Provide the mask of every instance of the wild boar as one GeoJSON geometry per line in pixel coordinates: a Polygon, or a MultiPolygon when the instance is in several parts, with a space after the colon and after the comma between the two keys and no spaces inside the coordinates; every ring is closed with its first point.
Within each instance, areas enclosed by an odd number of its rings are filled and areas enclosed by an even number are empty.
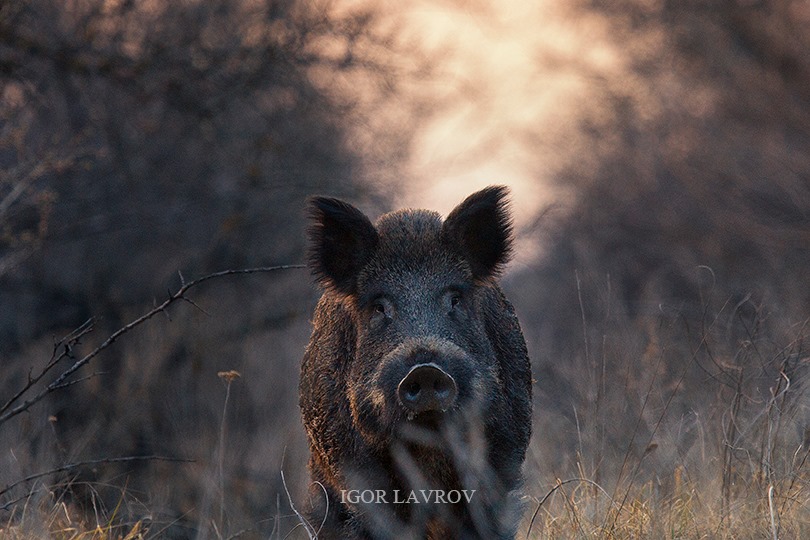
{"type": "Polygon", "coordinates": [[[493,186],[472,194],[452,211],[444,222],[436,211],[406,209],[382,215],[375,225],[355,207],[337,199],[320,197],[310,199],[309,266],[324,292],[315,310],[312,335],[301,365],[300,406],[311,452],[310,471],[315,485],[309,519],[319,538],[513,538],[520,515],[521,469],[531,432],[532,378],[526,345],[515,312],[496,282],[512,251],[512,225],[505,187],[493,186]]]}

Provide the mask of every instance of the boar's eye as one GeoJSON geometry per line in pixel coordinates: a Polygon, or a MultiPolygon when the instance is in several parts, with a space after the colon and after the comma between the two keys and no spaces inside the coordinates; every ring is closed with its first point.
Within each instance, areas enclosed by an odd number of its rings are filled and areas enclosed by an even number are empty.
{"type": "Polygon", "coordinates": [[[374,324],[385,322],[390,320],[393,314],[393,307],[390,301],[383,296],[372,301],[369,306],[371,320],[374,324]]]}
{"type": "Polygon", "coordinates": [[[457,309],[461,305],[463,296],[461,291],[455,289],[451,289],[446,292],[444,296],[444,304],[449,313],[451,313],[457,309]]]}

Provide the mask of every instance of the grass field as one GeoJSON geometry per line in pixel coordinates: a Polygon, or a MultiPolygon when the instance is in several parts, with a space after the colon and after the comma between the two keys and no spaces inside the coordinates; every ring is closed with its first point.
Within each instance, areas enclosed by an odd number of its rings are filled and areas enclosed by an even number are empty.
{"type": "MultiPolygon", "coordinates": [[[[537,370],[534,436],[525,465],[525,512],[517,538],[558,539],[810,539],[810,426],[808,422],[810,361],[804,348],[804,325],[772,326],[759,309],[724,324],[727,302],[715,310],[705,309],[706,324],[689,339],[675,326],[662,323],[635,325],[627,321],[620,332],[606,320],[583,320],[583,348],[570,362],[572,387],[557,388],[537,370]],[[564,392],[570,399],[553,410],[546,405],[554,391],[564,392]]],[[[282,488],[262,511],[237,522],[231,514],[250,493],[224,457],[237,450],[241,440],[232,436],[232,391],[247,383],[238,371],[218,372],[220,417],[210,431],[216,434],[208,464],[173,462],[160,456],[104,459],[51,468],[42,460],[39,471],[0,488],[0,538],[116,539],[178,537],[211,538],[305,538],[309,535],[295,511],[305,505],[305,472],[284,467],[291,486],[278,473],[282,488]],[[177,489],[194,491],[197,507],[167,509],[157,494],[130,487],[139,480],[126,466],[137,464],[161,478],[169,491],[182,467],[195,468],[197,484],[177,483],[177,489]],[[125,467],[116,476],[94,481],[94,469],[112,465],[125,467]]]]}

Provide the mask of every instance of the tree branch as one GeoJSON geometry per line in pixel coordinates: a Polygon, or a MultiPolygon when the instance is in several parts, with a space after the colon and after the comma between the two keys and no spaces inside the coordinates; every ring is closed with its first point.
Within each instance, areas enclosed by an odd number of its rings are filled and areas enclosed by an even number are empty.
{"type": "MultiPolygon", "coordinates": [[[[39,376],[29,380],[25,387],[8,401],[0,411],[0,425],[28,409],[51,393],[66,385],[66,379],[92,360],[96,356],[109,347],[121,336],[144,323],[159,313],[163,312],[171,305],[179,300],[188,301],[185,295],[190,289],[210,280],[226,276],[246,274],[274,272],[280,270],[305,268],[305,265],[278,265],[280,266],[249,268],[245,269],[233,269],[212,273],[189,282],[185,283],[181,276],[181,287],[166,300],[143,315],[112,333],[102,344],[80,359],[76,361],[36,395],[13,408],[13,404],[21,398],[53,365],[66,356],[66,351],[50,363],[39,376]]],[[[70,335],[77,339],[87,333],[93,326],[86,323],[77,331],[70,335]]]]}
{"type": "MultiPolygon", "coordinates": [[[[53,474],[69,471],[77,468],[92,465],[127,462],[138,461],[164,461],[188,463],[194,462],[194,460],[182,458],[178,458],[154,455],[147,456],[131,456],[115,458],[109,458],[83,461],[66,465],[43,472],[30,475],[7,486],[0,491],[0,496],[4,495],[19,485],[53,474]]],[[[16,501],[0,506],[0,510],[4,510],[16,501]]]]}

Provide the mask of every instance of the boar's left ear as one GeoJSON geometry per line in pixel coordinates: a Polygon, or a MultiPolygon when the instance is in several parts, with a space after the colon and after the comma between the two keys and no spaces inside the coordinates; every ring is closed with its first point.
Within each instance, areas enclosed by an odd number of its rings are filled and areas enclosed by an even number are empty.
{"type": "Polygon", "coordinates": [[[309,200],[309,216],[311,223],[308,233],[310,245],[308,257],[310,269],[323,287],[344,294],[356,294],[356,279],[359,272],[372,256],[377,246],[378,236],[375,228],[366,216],[356,208],[338,199],[322,197],[314,197],[309,200]]]}
{"type": "Polygon", "coordinates": [[[507,203],[508,188],[504,186],[491,186],[469,196],[452,211],[443,224],[442,233],[444,240],[449,247],[460,254],[470,265],[475,280],[482,280],[498,275],[511,255],[512,249],[512,224],[507,203]]]}

